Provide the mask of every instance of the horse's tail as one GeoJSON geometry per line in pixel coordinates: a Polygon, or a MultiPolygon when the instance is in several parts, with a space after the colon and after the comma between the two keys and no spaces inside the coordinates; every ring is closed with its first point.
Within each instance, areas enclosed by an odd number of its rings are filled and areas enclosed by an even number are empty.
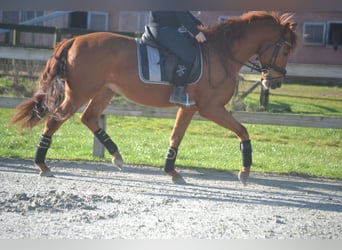
{"type": "Polygon", "coordinates": [[[67,53],[74,41],[74,39],[68,39],[58,44],[49,60],[48,60],[44,69],[40,76],[38,88],[32,98],[29,99],[20,104],[16,108],[16,113],[11,122],[12,124],[19,123],[21,129],[34,127],[48,115],[54,112],[64,100],[65,81],[66,71],[67,53]]]}

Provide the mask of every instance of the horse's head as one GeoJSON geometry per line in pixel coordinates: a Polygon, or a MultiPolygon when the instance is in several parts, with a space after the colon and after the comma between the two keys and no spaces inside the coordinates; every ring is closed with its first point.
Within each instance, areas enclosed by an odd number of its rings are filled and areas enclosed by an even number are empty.
{"type": "Polygon", "coordinates": [[[271,89],[280,88],[283,80],[287,72],[286,67],[290,50],[292,46],[291,42],[285,40],[285,39],[282,35],[276,43],[272,44],[259,54],[259,58],[261,66],[262,84],[266,89],[271,88],[271,89]]]}
{"type": "Polygon", "coordinates": [[[223,55],[229,58],[232,62],[247,66],[262,73],[263,85],[267,88],[279,88],[286,74],[286,67],[291,49],[295,47],[297,39],[295,31],[296,23],[292,20],[293,14],[285,14],[281,15],[277,12],[252,11],[246,13],[239,17],[233,17],[225,20],[221,23],[208,28],[204,31],[208,41],[223,55]],[[254,64],[250,65],[243,63],[251,56],[250,53],[257,53],[261,65],[254,64]]]}
{"type": "Polygon", "coordinates": [[[262,84],[266,89],[271,88],[271,89],[280,88],[283,80],[287,72],[286,67],[289,57],[289,55],[296,42],[296,35],[294,31],[296,24],[295,22],[291,22],[289,21],[292,16],[284,14],[284,15],[280,17],[279,21],[282,26],[281,30],[281,34],[276,36],[274,40],[267,43],[263,44],[258,52],[258,55],[261,66],[260,67],[262,78],[262,84]]]}

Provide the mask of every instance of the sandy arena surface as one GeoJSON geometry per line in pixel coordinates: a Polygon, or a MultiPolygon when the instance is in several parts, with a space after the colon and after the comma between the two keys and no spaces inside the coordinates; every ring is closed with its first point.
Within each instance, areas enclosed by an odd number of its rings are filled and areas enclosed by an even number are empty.
{"type": "Polygon", "coordinates": [[[189,185],[178,185],[172,184],[169,177],[160,169],[147,166],[128,165],[120,172],[109,163],[54,161],[47,162],[56,176],[52,178],[41,178],[30,160],[0,158],[0,239],[101,239],[105,238],[114,239],[342,239],[342,181],[327,179],[253,173],[248,186],[241,185],[237,180],[236,173],[199,169],[178,169],[189,185]]]}

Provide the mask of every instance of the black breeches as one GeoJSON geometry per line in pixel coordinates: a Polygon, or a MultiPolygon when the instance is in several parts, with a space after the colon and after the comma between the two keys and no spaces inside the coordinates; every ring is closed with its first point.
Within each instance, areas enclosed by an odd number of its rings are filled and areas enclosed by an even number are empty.
{"type": "Polygon", "coordinates": [[[159,28],[151,27],[150,30],[154,37],[160,45],[168,49],[170,52],[174,54],[181,60],[183,65],[189,69],[190,72],[194,60],[196,56],[196,47],[194,43],[194,39],[190,35],[190,34],[186,32],[180,33],[177,28],[173,27],[165,27],[159,28]]]}

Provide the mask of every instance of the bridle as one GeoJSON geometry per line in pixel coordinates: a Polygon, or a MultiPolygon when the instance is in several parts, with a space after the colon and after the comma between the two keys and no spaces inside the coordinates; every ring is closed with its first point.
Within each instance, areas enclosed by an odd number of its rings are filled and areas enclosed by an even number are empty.
{"type": "MultiPolygon", "coordinates": [[[[281,48],[284,44],[291,48],[293,47],[291,43],[285,40],[284,35],[281,36],[276,42],[271,44],[265,48],[261,50],[258,54],[258,58],[268,50],[274,47],[271,57],[266,65],[261,65],[261,62],[257,63],[248,60],[247,63],[240,61],[232,57],[229,58],[236,62],[260,73],[265,73],[267,80],[272,80],[282,78],[286,75],[287,71],[286,69],[275,65],[275,63],[281,48]],[[281,74],[281,76],[273,77],[270,73],[270,68],[277,72],[281,74]]],[[[212,87],[216,87],[224,83],[228,77],[228,74],[225,60],[222,54],[218,50],[213,47],[217,54],[218,54],[222,64],[225,70],[225,77],[221,80],[219,84],[215,86],[212,85],[211,80],[211,64],[209,52],[210,51],[209,47],[207,43],[205,43],[208,53],[208,67],[209,79],[209,83],[212,87]]]]}
{"type": "Polygon", "coordinates": [[[263,54],[268,50],[273,47],[274,47],[271,58],[270,58],[268,63],[265,65],[261,65],[261,63],[256,63],[249,60],[248,61],[247,63],[243,63],[239,62],[241,64],[253,70],[255,70],[261,73],[263,72],[264,73],[268,76],[267,79],[268,80],[278,79],[283,77],[286,75],[287,71],[286,69],[275,65],[276,60],[280,50],[283,45],[284,44],[290,48],[292,48],[292,44],[290,42],[286,41],[283,35],[275,42],[275,43],[271,44],[258,53],[258,57],[260,58],[262,54],[263,54]],[[272,75],[268,72],[272,69],[277,72],[281,74],[281,76],[275,77],[269,76],[272,75]]]}

